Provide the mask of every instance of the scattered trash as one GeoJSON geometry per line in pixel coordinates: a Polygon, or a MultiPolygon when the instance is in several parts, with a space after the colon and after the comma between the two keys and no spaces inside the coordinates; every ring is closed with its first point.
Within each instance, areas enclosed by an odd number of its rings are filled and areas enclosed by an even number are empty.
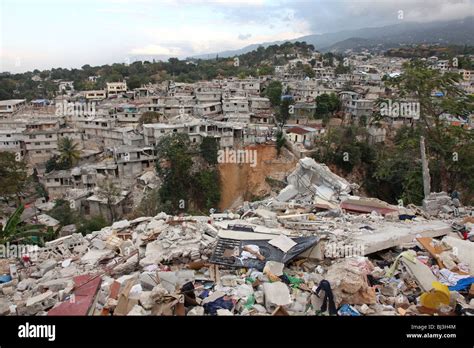
{"type": "Polygon", "coordinates": [[[174,315],[178,316],[215,315],[221,316],[240,315],[338,315],[342,316],[395,315],[402,316],[421,315],[474,314],[474,243],[474,221],[469,207],[454,207],[452,199],[443,194],[430,196],[424,203],[431,213],[413,205],[405,207],[391,205],[377,199],[355,196],[358,187],[331,172],[328,167],[305,157],[287,178],[288,184],[277,197],[253,202],[246,202],[234,212],[213,213],[209,216],[170,216],[162,212],[154,217],[142,217],[131,221],[122,220],[85,236],[73,233],[49,242],[43,247],[21,257],[0,260],[0,315],[174,315]],[[436,211],[443,215],[442,219],[432,214],[436,211]]]}

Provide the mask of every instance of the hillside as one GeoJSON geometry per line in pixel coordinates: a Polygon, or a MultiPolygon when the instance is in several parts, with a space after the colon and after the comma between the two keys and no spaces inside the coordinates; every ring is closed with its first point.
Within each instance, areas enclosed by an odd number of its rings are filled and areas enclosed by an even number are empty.
{"type": "MultiPolygon", "coordinates": [[[[313,45],[319,51],[325,52],[330,51],[339,51],[347,49],[354,49],[362,47],[367,48],[371,48],[379,46],[386,49],[406,44],[439,43],[439,44],[470,45],[474,45],[474,17],[470,16],[462,20],[443,21],[427,22],[429,23],[406,22],[381,27],[365,28],[337,32],[303,36],[290,41],[290,42],[303,41],[313,45]]],[[[216,56],[217,53],[221,57],[230,57],[252,51],[260,46],[267,47],[273,44],[281,44],[282,41],[249,45],[241,49],[197,56],[197,58],[205,59],[216,56]]]]}

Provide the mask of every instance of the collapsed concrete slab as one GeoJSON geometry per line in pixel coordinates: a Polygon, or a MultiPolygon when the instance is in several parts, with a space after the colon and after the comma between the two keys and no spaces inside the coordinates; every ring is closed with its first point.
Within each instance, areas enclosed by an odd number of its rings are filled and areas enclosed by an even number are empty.
{"type": "Polygon", "coordinates": [[[281,202],[285,202],[295,197],[295,191],[302,195],[309,195],[316,196],[325,200],[329,201],[337,199],[342,194],[349,194],[354,187],[349,182],[343,178],[331,172],[331,170],[324,164],[317,163],[313,158],[306,157],[300,160],[295,170],[287,177],[288,185],[276,199],[281,202]]]}
{"type": "Polygon", "coordinates": [[[425,222],[415,222],[401,223],[386,222],[373,230],[366,230],[355,236],[353,236],[346,241],[346,244],[355,244],[360,245],[364,255],[368,255],[375,252],[397,246],[414,241],[418,237],[436,237],[445,235],[451,231],[451,226],[445,222],[439,221],[429,221],[425,222]]]}
{"type": "Polygon", "coordinates": [[[451,236],[447,236],[443,238],[443,242],[444,242],[453,248],[453,252],[461,262],[467,264],[469,267],[470,276],[474,276],[474,243],[469,241],[463,240],[451,236]]]}

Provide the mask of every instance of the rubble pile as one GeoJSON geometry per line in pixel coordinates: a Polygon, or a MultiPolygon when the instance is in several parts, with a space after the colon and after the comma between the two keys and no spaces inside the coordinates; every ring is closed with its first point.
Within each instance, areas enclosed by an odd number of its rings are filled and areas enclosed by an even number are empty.
{"type": "MultiPolygon", "coordinates": [[[[455,315],[474,315],[474,220],[471,207],[458,208],[456,217],[445,210],[437,216],[418,207],[398,207],[373,199],[350,195],[358,188],[330,172],[328,168],[304,158],[288,179],[288,185],[277,197],[251,203],[247,202],[235,212],[214,213],[209,216],[171,216],[161,212],[158,216],[118,221],[109,226],[85,236],[74,234],[48,242],[44,248],[29,250],[29,254],[0,260],[0,315],[235,315],[455,315]]],[[[443,194],[443,206],[451,203],[443,194]]]]}

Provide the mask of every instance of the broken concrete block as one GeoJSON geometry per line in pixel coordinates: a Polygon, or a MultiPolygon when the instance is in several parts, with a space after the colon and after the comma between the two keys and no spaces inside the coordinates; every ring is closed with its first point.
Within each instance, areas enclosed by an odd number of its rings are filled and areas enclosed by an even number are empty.
{"type": "Polygon", "coordinates": [[[449,214],[453,212],[453,208],[452,208],[448,205],[444,205],[441,207],[441,211],[445,213],[448,213],[449,214]]]}
{"type": "Polygon", "coordinates": [[[146,231],[149,232],[157,232],[161,231],[168,226],[163,220],[151,220],[147,225],[146,227],[146,231]]]}
{"type": "Polygon", "coordinates": [[[153,300],[153,301],[157,302],[169,294],[169,293],[164,287],[161,283],[160,283],[153,288],[150,295],[153,300]]]}
{"type": "Polygon", "coordinates": [[[265,300],[265,305],[267,309],[273,306],[282,306],[287,305],[291,303],[290,293],[288,288],[285,283],[279,282],[273,283],[264,283],[263,285],[265,300]]]}
{"type": "Polygon", "coordinates": [[[96,239],[92,240],[91,245],[94,249],[98,249],[100,250],[105,249],[106,245],[106,242],[98,238],[94,238],[96,239]]]}
{"type": "Polygon", "coordinates": [[[398,293],[397,285],[394,283],[389,283],[381,288],[381,292],[383,295],[393,297],[397,295],[398,293]]]}
{"type": "Polygon", "coordinates": [[[444,242],[453,248],[453,254],[463,263],[469,266],[470,275],[474,277],[474,243],[472,242],[449,236],[445,236],[442,241],[444,242]]]}
{"type": "Polygon", "coordinates": [[[17,284],[17,290],[20,291],[24,291],[30,289],[36,284],[36,280],[32,278],[28,278],[24,279],[17,284]]]}
{"type": "Polygon", "coordinates": [[[294,245],[298,244],[288,237],[282,234],[269,241],[268,243],[276,247],[281,250],[285,253],[289,251],[294,245]]]}
{"type": "Polygon", "coordinates": [[[236,289],[236,296],[239,298],[246,298],[253,294],[254,292],[253,288],[251,285],[245,284],[241,284],[243,285],[239,285],[236,289]]]}
{"type": "Polygon", "coordinates": [[[282,202],[286,202],[294,198],[298,194],[298,190],[292,185],[289,185],[282,189],[276,198],[277,201],[282,202]]]}
{"type": "Polygon", "coordinates": [[[277,219],[277,215],[276,213],[266,209],[260,208],[254,211],[255,214],[260,217],[264,219],[276,220],[277,219]]]}
{"type": "Polygon", "coordinates": [[[267,261],[263,270],[264,273],[267,274],[269,273],[270,274],[278,277],[282,275],[283,275],[284,264],[276,261],[267,261]]]}
{"type": "Polygon", "coordinates": [[[140,305],[136,305],[128,312],[127,316],[140,316],[147,315],[147,313],[145,309],[141,306],[140,305]]]}
{"type": "Polygon", "coordinates": [[[14,286],[5,286],[1,288],[3,295],[8,296],[12,296],[15,291],[13,287],[14,286]]]}
{"type": "Polygon", "coordinates": [[[256,303],[261,304],[265,303],[264,302],[264,292],[262,291],[255,291],[254,294],[254,296],[256,303]]]}
{"type": "Polygon", "coordinates": [[[165,212],[161,212],[155,216],[154,219],[157,220],[165,220],[169,217],[168,216],[165,212]]]}
{"type": "Polygon", "coordinates": [[[151,295],[153,293],[150,291],[142,291],[140,295],[139,302],[141,305],[141,306],[147,310],[151,310],[153,307],[155,303],[151,295]]]}
{"type": "Polygon", "coordinates": [[[327,271],[326,278],[330,283],[335,299],[336,306],[337,306],[343,303],[354,304],[374,304],[376,301],[376,295],[374,290],[367,284],[366,272],[367,264],[356,258],[348,258],[332,265],[327,271]]]}
{"type": "Polygon", "coordinates": [[[260,304],[256,304],[253,306],[253,310],[254,308],[258,313],[263,314],[267,313],[267,310],[264,306],[260,304]]]}
{"type": "Polygon", "coordinates": [[[138,255],[134,255],[127,260],[123,263],[115,267],[112,272],[112,275],[116,276],[119,275],[124,274],[128,274],[136,270],[138,265],[138,255]]]}
{"type": "Polygon", "coordinates": [[[230,311],[227,309],[217,309],[217,315],[220,316],[233,316],[234,314],[230,311]]]}
{"type": "Polygon", "coordinates": [[[62,278],[64,279],[56,279],[43,282],[39,283],[39,287],[40,291],[44,289],[48,289],[54,292],[57,292],[66,288],[69,283],[73,283],[70,279],[66,279],[62,278]]]}
{"type": "Polygon", "coordinates": [[[78,274],[78,270],[75,264],[71,264],[71,265],[67,267],[62,269],[59,271],[60,277],[65,278],[70,278],[78,274]]]}
{"type": "Polygon", "coordinates": [[[173,293],[176,292],[177,288],[177,284],[178,280],[175,272],[158,272],[158,278],[160,282],[160,283],[169,293],[173,293]]]}
{"type": "Polygon", "coordinates": [[[92,249],[82,256],[81,261],[82,264],[88,264],[86,265],[96,266],[100,261],[114,257],[116,255],[114,251],[105,249],[104,250],[100,250],[92,249]]]}
{"type": "Polygon", "coordinates": [[[144,272],[140,274],[139,279],[143,289],[147,290],[151,290],[158,284],[156,272],[144,272]]]}
{"type": "Polygon", "coordinates": [[[11,305],[9,301],[8,300],[4,298],[0,298],[0,316],[8,315],[10,312],[10,305],[11,305]]]}
{"type": "Polygon", "coordinates": [[[238,285],[239,284],[241,280],[238,276],[234,275],[223,275],[225,276],[221,276],[221,284],[224,286],[234,287],[238,285]]]}
{"type": "Polygon", "coordinates": [[[45,310],[52,307],[55,303],[54,294],[52,291],[48,290],[48,291],[39,295],[32,297],[28,298],[26,304],[26,315],[34,315],[41,311],[45,310]]]}
{"type": "Polygon", "coordinates": [[[130,222],[127,220],[122,220],[120,221],[114,222],[111,227],[112,227],[113,230],[122,230],[130,227],[130,222]]]}
{"type": "Polygon", "coordinates": [[[187,314],[187,316],[203,316],[205,311],[203,306],[194,306],[187,314]]]}
{"type": "Polygon", "coordinates": [[[40,270],[41,275],[43,275],[49,271],[53,269],[54,269],[57,264],[57,263],[54,259],[50,259],[43,262],[38,266],[40,270]]]}

